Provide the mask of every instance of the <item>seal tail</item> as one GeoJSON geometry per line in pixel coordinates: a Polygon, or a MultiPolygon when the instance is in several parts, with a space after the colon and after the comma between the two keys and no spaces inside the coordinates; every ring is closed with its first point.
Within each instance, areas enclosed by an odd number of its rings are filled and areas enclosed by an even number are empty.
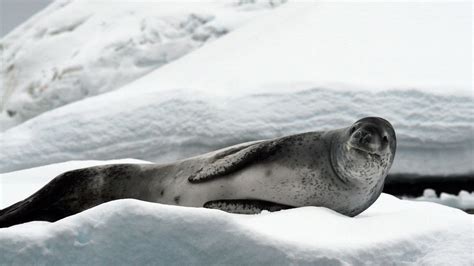
{"type": "Polygon", "coordinates": [[[17,224],[24,223],[30,221],[32,219],[28,219],[28,215],[25,216],[22,212],[22,211],[28,203],[25,201],[21,201],[17,203],[0,211],[0,228],[8,227],[17,224]]]}
{"type": "Polygon", "coordinates": [[[58,176],[30,197],[0,211],[0,228],[8,227],[14,225],[34,221],[46,221],[53,222],[109,201],[124,198],[139,198],[134,195],[129,195],[116,188],[111,190],[106,189],[115,183],[119,183],[116,186],[127,187],[128,181],[133,172],[124,170],[132,167],[131,166],[121,165],[110,165],[99,168],[94,167],[75,170],[64,173],[58,176]]]}
{"type": "Polygon", "coordinates": [[[58,208],[61,204],[61,189],[56,179],[62,180],[64,175],[60,175],[37,192],[23,201],[18,202],[0,211],[0,228],[10,227],[11,226],[36,220],[41,221],[48,221],[52,222],[58,220],[67,216],[65,212],[58,208]]]}

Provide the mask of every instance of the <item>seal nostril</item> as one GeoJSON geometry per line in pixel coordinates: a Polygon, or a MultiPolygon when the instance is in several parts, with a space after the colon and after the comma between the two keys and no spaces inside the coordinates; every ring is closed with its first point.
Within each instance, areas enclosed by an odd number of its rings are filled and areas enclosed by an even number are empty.
{"type": "Polygon", "coordinates": [[[366,132],[358,132],[354,135],[358,138],[358,142],[361,144],[366,144],[370,142],[371,138],[370,134],[369,134],[366,132]]]}
{"type": "Polygon", "coordinates": [[[355,133],[354,136],[356,138],[361,139],[363,137],[360,131],[359,131],[355,133]]]}
{"type": "Polygon", "coordinates": [[[371,135],[367,134],[364,138],[364,139],[366,143],[370,143],[371,139],[372,139],[371,135]]]}
{"type": "Polygon", "coordinates": [[[362,134],[362,135],[359,139],[359,143],[364,144],[369,144],[372,138],[370,134],[364,133],[366,134],[362,134]]]}

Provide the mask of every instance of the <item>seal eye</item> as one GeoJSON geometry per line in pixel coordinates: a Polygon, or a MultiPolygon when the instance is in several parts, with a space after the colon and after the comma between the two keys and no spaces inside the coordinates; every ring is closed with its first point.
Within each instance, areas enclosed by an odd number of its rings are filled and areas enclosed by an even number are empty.
{"type": "Polygon", "coordinates": [[[350,133],[351,134],[353,134],[355,132],[356,128],[354,125],[352,128],[351,126],[350,133]]]}
{"type": "Polygon", "coordinates": [[[387,136],[384,136],[382,139],[383,144],[387,144],[388,143],[388,139],[387,136]]]}

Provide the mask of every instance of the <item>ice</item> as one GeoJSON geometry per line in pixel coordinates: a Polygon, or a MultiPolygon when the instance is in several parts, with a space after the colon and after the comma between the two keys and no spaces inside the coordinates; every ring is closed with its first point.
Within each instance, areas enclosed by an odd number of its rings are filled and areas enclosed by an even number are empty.
{"type": "Polygon", "coordinates": [[[474,211],[474,192],[469,193],[468,191],[462,190],[456,195],[451,194],[447,193],[440,193],[439,198],[436,194],[434,190],[430,189],[425,189],[423,194],[424,195],[416,198],[406,198],[407,200],[420,201],[425,201],[437,203],[459,209],[465,210],[474,211]]]}
{"type": "MultiPolygon", "coordinates": [[[[346,217],[326,208],[306,207],[270,213],[266,212],[256,215],[237,215],[209,209],[172,206],[127,199],[107,203],[54,223],[42,222],[33,222],[6,228],[0,229],[0,263],[5,264],[75,264],[102,265],[114,263],[121,265],[133,264],[138,265],[152,264],[175,265],[252,265],[256,264],[277,265],[291,264],[306,265],[322,264],[327,265],[398,264],[435,265],[473,265],[472,251],[474,217],[459,210],[433,203],[401,200],[383,193],[378,200],[367,210],[354,218],[346,217]]],[[[38,175],[46,183],[58,173],[77,168],[98,164],[90,161],[64,163],[4,174],[0,179],[1,185],[6,180],[25,180],[38,175]]],[[[12,203],[20,198],[10,193],[3,201],[12,203]]],[[[6,183],[5,188],[21,191],[21,187],[6,183]]],[[[143,163],[135,160],[123,160],[128,163],[143,163]]],[[[119,162],[111,161],[100,164],[119,162]]]]}

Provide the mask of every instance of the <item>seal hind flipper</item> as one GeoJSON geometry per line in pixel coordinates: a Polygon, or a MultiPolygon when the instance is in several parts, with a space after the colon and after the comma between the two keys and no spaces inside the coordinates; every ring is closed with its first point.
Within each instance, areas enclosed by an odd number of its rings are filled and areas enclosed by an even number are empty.
{"type": "Polygon", "coordinates": [[[28,203],[26,199],[22,201],[18,202],[4,209],[0,210],[0,228],[6,227],[22,222],[18,222],[18,220],[22,220],[15,217],[20,209],[21,209],[28,203]]]}
{"type": "Polygon", "coordinates": [[[22,201],[18,202],[6,208],[0,210],[0,217],[4,215],[6,215],[16,209],[25,204],[25,201],[22,201]]]}
{"type": "Polygon", "coordinates": [[[249,164],[264,160],[274,154],[281,147],[280,143],[274,140],[262,141],[241,147],[237,147],[233,149],[226,150],[214,156],[214,161],[200,168],[195,174],[191,175],[188,179],[191,183],[196,183],[206,181],[218,177],[227,175],[237,171],[249,164]]]}
{"type": "Polygon", "coordinates": [[[133,194],[128,194],[124,192],[123,188],[129,186],[129,180],[134,175],[134,171],[141,166],[135,165],[119,164],[117,165],[108,165],[72,170],[64,173],[56,177],[38,191],[26,199],[15,204],[0,211],[0,228],[33,221],[46,221],[53,222],[109,201],[124,198],[130,198],[143,199],[133,194]],[[122,189],[115,189],[114,184],[122,189]],[[104,189],[110,189],[105,191],[108,193],[104,193],[104,189]]]}
{"type": "Polygon", "coordinates": [[[38,208],[31,201],[24,200],[13,205],[1,211],[0,220],[0,228],[8,227],[11,226],[32,221],[48,221],[52,222],[68,216],[72,214],[64,214],[59,210],[53,208],[47,209],[38,208]]]}
{"type": "Polygon", "coordinates": [[[15,204],[0,211],[0,228],[8,227],[14,225],[34,221],[47,221],[52,222],[76,213],[81,210],[73,210],[60,205],[65,205],[64,196],[72,191],[70,190],[76,188],[80,185],[76,181],[80,181],[80,175],[93,172],[86,168],[70,171],[59,175],[38,191],[26,199],[15,204]],[[77,175],[79,178],[73,178],[77,175]]]}
{"type": "Polygon", "coordinates": [[[250,199],[238,199],[236,200],[217,200],[206,202],[203,207],[205,208],[216,209],[232,213],[245,214],[257,214],[264,210],[270,211],[271,212],[278,211],[286,209],[294,208],[294,207],[282,204],[262,200],[250,199]]]}

